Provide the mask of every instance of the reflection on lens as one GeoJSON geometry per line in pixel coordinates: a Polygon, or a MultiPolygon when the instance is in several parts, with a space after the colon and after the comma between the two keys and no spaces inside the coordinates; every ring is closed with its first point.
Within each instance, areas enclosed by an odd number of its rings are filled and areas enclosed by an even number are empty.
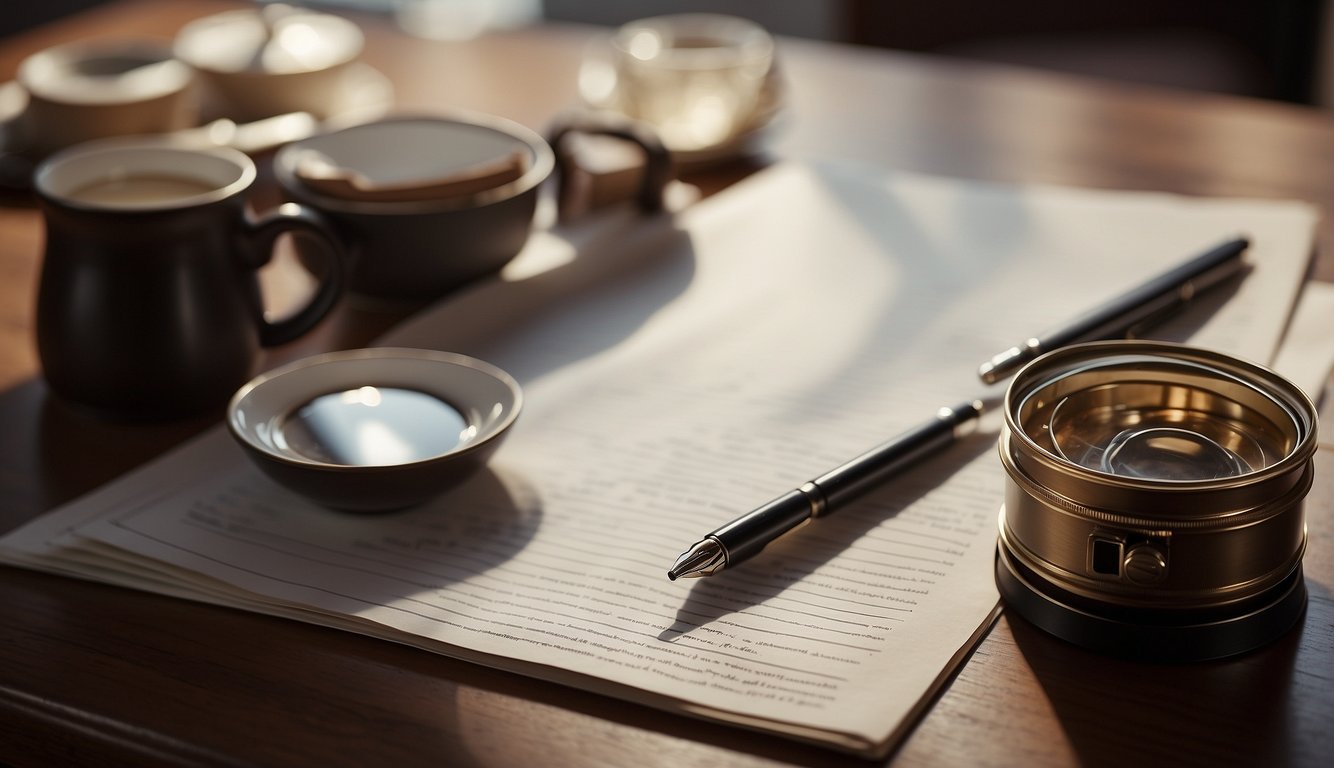
{"type": "Polygon", "coordinates": [[[1104,472],[1148,479],[1189,480],[1213,479],[1243,474],[1251,470],[1240,457],[1202,434],[1191,430],[1159,427],[1123,431],[1109,442],[1099,468],[1104,472]]]}
{"type": "MultiPolygon", "coordinates": [[[[1166,481],[1193,481],[1239,476],[1264,468],[1287,452],[1280,431],[1264,415],[1239,408],[1237,404],[1201,384],[1168,386],[1122,383],[1113,392],[1099,386],[1064,396],[1050,410],[1039,405],[1033,419],[1045,418],[1054,454],[1085,468],[1116,475],[1166,481]],[[1195,403],[1173,407],[1170,403],[1195,403]]],[[[1100,379],[1109,373],[1105,367],[1095,375],[1100,379]]]]}
{"type": "Polygon", "coordinates": [[[1217,353],[1171,344],[1123,341],[1078,345],[1038,358],[1018,373],[1007,392],[1000,456],[1008,476],[996,561],[997,583],[1008,604],[1035,624],[1067,640],[1107,652],[1159,660],[1193,660],[1233,655],[1265,643],[1290,628],[1304,609],[1306,596],[1300,565],[1306,542],[1302,502],[1311,485],[1316,426],[1315,407],[1297,387],[1266,369],[1217,353]]]}

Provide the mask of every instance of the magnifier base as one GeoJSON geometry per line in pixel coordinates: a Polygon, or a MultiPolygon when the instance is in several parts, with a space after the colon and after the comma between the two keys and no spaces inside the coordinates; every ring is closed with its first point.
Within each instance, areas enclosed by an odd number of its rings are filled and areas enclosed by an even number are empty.
{"type": "Polygon", "coordinates": [[[998,588],[1008,607],[1033,624],[1051,634],[1076,645],[1105,654],[1134,660],[1164,663],[1197,662],[1238,655],[1263,646],[1289,631],[1303,616],[1308,599],[1300,564],[1283,580],[1270,589],[1238,604],[1208,609],[1180,610],[1133,609],[1095,601],[1066,591],[1047,582],[1008,554],[1004,546],[997,546],[995,573],[998,588]]]}

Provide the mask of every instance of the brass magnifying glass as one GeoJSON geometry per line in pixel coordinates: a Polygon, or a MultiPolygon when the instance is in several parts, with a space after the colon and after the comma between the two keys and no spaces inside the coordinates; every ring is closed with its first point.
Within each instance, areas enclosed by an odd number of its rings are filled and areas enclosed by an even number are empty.
{"type": "Polygon", "coordinates": [[[1161,661],[1192,661],[1236,655],[1267,643],[1291,628],[1305,610],[1306,594],[1301,565],[1306,539],[1303,502],[1312,482],[1317,423],[1315,407],[1299,388],[1267,369],[1219,353],[1173,344],[1138,341],[1114,341],[1075,345],[1038,358],[1020,371],[1007,389],[1000,456],[1008,477],[996,557],[996,581],[1009,606],[1037,626],[1076,644],[1116,655],[1161,661]]]}

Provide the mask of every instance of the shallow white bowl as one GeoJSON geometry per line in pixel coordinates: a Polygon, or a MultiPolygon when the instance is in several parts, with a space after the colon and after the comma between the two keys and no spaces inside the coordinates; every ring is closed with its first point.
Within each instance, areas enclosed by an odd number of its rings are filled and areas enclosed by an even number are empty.
{"type": "Polygon", "coordinates": [[[325,117],[349,85],[348,75],[364,48],[364,36],[358,25],[337,15],[271,6],[263,8],[225,11],[190,22],[178,32],[173,47],[178,58],[192,67],[230,119],[249,121],[284,113],[303,111],[325,117]]]}
{"type": "Polygon", "coordinates": [[[517,417],[523,401],[520,387],[509,374],[483,361],[454,353],[402,348],[371,348],[315,355],[259,375],[236,392],[229,405],[226,420],[229,430],[255,464],[278,483],[325,506],[356,511],[385,511],[424,502],[464,480],[487,461],[517,417]]]}

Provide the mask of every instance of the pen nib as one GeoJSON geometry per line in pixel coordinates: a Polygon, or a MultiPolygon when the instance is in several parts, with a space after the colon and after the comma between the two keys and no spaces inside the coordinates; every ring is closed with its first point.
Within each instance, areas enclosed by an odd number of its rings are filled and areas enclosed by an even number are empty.
{"type": "Polygon", "coordinates": [[[705,538],[680,555],[668,573],[668,578],[673,581],[679,578],[695,578],[712,575],[726,566],[727,558],[726,552],[720,543],[711,538],[705,538]]]}

